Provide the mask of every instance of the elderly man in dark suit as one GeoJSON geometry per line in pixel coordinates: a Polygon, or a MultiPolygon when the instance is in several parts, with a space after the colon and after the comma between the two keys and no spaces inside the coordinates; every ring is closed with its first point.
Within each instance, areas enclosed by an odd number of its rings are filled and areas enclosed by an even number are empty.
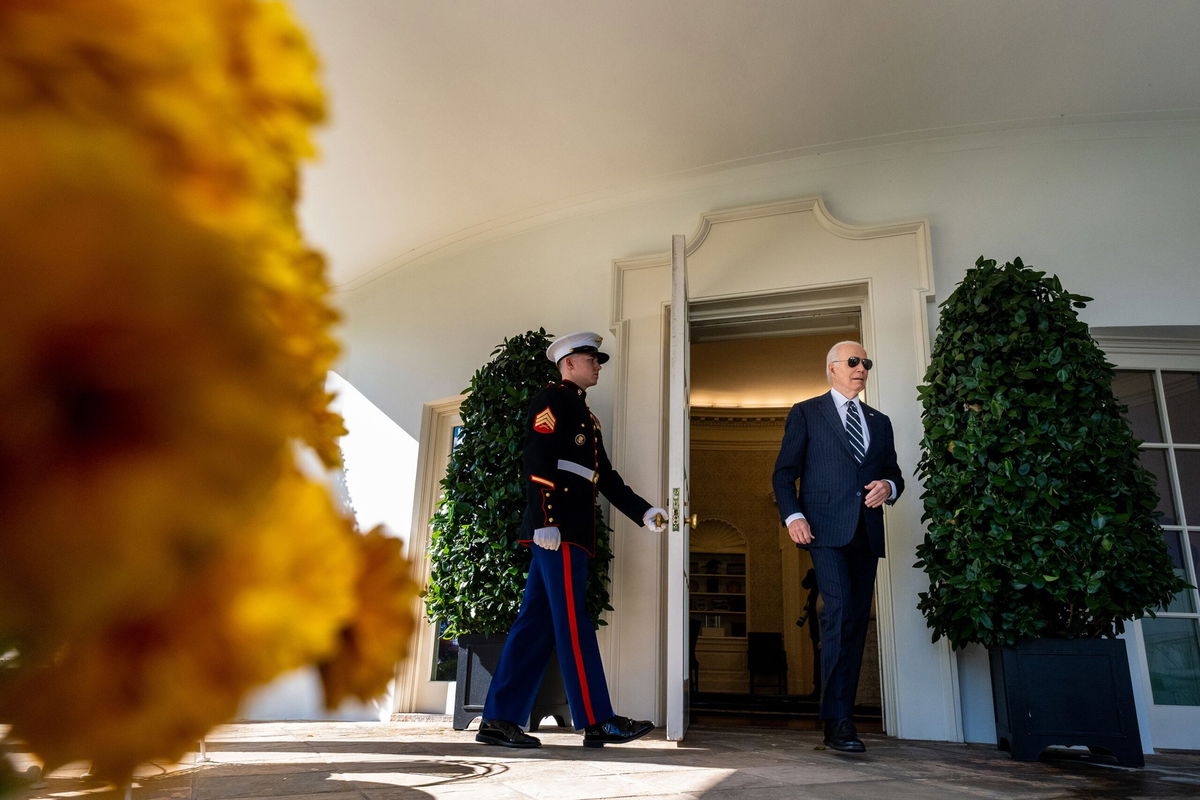
{"type": "Polygon", "coordinates": [[[865,747],[855,728],[852,717],[872,601],[878,559],[885,555],[882,504],[895,502],[905,486],[897,462],[890,419],[859,400],[873,363],[860,343],[847,341],[836,344],[825,359],[831,391],[792,406],[772,479],[780,513],[792,541],[810,553],[824,606],[821,616],[821,716],[824,721],[824,739],[827,747],[846,752],[865,752],[865,747]]]}

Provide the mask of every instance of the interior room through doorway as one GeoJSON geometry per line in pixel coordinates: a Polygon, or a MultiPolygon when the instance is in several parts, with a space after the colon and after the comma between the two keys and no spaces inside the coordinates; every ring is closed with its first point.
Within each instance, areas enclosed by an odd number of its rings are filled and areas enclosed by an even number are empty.
{"type": "MultiPolygon", "coordinates": [[[[795,547],[780,523],[770,479],[790,405],[829,390],[822,365],[828,349],[838,341],[861,338],[858,312],[839,312],[798,318],[783,326],[777,321],[770,330],[739,325],[693,325],[691,355],[691,436],[690,469],[693,509],[699,518],[689,545],[691,719],[718,716],[724,724],[739,722],[815,727],[819,693],[819,620],[817,596],[808,553],[795,547]]],[[[877,635],[872,621],[859,691],[857,715],[868,730],[882,718],[877,635]]]]}

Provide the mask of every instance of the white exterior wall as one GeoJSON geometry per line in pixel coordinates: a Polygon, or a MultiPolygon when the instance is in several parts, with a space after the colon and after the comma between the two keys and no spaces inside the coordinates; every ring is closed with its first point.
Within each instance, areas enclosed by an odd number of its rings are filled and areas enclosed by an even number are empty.
{"type": "MultiPolygon", "coordinates": [[[[519,231],[464,241],[340,295],[347,352],[337,371],[408,434],[419,438],[422,404],[458,393],[502,337],[540,326],[555,334],[582,329],[609,330],[613,260],[666,251],[673,233],[693,234],[702,213],[728,208],[818,195],[841,223],[869,225],[921,218],[929,222],[936,297],[942,301],[980,254],[1003,261],[1020,255],[1027,263],[1059,275],[1069,290],[1096,298],[1083,313],[1088,324],[1102,327],[1195,324],[1200,290],[1200,218],[1200,122],[1110,123],[975,134],[819,154],[653,183],[621,197],[587,203],[533,219],[519,231]]],[[[963,731],[969,742],[994,739],[985,662],[968,654],[960,657],[963,731]]],[[[589,403],[609,429],[609,441],[639,441],[650,432],[634,407],[621,416],[638,431],[612,431],[616,371],[610,371],[590,394],[589,403]]],[[[628,714],[650,714],[651,710],[622,704],[642,696],[631,684],[656,678],[622,676],[607,627],[600,634],[617,708],[628,714]]],[[[658,597],[632,596],[616,575],[613,604],[620,609],[658,609],[658,597]]],[[[613,624],[638,626],[645,614],[617,612],[613,624]]],[[[413,494],[412,474],[398,476],[396,491],[413,494]]],[[[658,486],[642,486],[630,476],[633,486],[655,502],[658,486]]],[[[617,465],[628,463],[628,454],[613,452],[617,465]]],[[[911,479],[915,463],[900,465],[911,479]]]]}

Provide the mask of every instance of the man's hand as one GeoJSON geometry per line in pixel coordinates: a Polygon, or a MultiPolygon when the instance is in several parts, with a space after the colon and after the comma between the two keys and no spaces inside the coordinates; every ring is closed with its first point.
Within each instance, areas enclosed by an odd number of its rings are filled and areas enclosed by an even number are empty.
{"type": "Polygon", "coordinates": [[[643,523],[652,533],[661,533],[666,530],[668,517],[666,510],[659,507],[652,507],[644,513],[643,523]],[[661,522],[657,521],[661,518],[661,522]]]}
{"type": "Polygon", "coordinates": [[[804,545],[811,544],[814,540],[809,523],[807,519],[799,518],[789,523],[787,528],[789,536],[794,543],[804,545]]]}
{"type": "Polygon", "coordinates": [[[869,508],[875,508],[881,506],[885,501],[889,499],[892,493],[892,486],[887,480],[875,480],[863,487],[868,491],[864,503],[869,508]]]}
{"type": "Polygon", "coordinates": [[[561,544],[561,535],[558,527],[545,527],[536,529],[533,535],[533,543],[545,549],[554,551],[559,549],[561,544]]]}

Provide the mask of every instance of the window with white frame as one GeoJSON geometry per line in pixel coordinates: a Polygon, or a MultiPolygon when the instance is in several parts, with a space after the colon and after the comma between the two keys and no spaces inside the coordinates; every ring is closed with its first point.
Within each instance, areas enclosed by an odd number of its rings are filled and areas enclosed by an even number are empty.
{"type": "MultiPolygon", "coordinates": [[[[1117,371],[1113,386],[1118,399],[1128,407],[1128,418],[1135,436],[1143,442],[1140,449],[1143,464],[1156,478],[1159,497],[1159,519],[1177,574],[1195,588],[1200,564],[1200,372],[1148,369],[1117,371]]],[[[1180,591],[1166,608],[1159,611],[1155,619],[1146,618],[1141,622],[1153,699],[1156,705],[1200,706],[1200,593],[1193,587],[1180,591]]]]}

